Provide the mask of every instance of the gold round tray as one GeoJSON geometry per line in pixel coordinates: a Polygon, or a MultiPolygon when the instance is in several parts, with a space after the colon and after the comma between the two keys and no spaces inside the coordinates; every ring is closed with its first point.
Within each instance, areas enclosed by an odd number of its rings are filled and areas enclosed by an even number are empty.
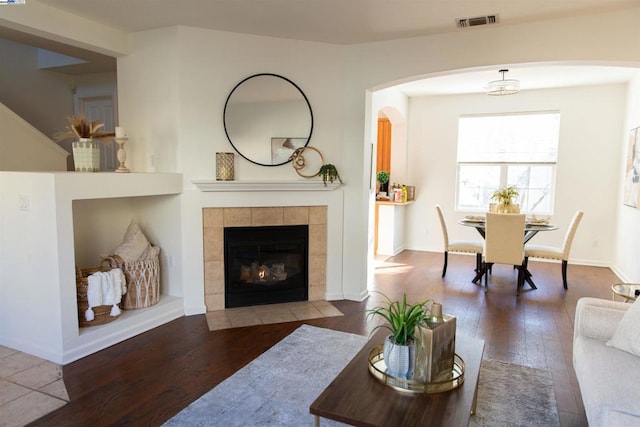
{"type": "Polygon", "coordinates": [[[456,353],[454,357],[454,365],[451,371],[442,375],[436,381],[430,382],[423,382],[412,379],[398,377],[386,372],[387,368],[383,358],[383,346],[382,344],[375,347],[370,351],[368,359],[368,368],[370,373],[379,381],[385,385],[400,391],[420,393],[438,393],[452,390],[460,386],[464,381],[464,377],[465,365],[463,359],[456,353]]]}

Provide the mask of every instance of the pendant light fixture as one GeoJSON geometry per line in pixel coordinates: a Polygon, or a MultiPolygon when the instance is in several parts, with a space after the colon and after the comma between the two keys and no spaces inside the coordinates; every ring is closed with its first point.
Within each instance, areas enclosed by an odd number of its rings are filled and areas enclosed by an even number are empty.
{"type": "Polygon", "coordinates": [[[498,80],[490,81],[487,85],[487,94],[493,96],[498,96],[515,94],[519,92],[519,81],[514,79],[505,79],[505,74],[510,70],[506,69],[502,69],[498,72],[502,74],[502,79],[498,80]]]}

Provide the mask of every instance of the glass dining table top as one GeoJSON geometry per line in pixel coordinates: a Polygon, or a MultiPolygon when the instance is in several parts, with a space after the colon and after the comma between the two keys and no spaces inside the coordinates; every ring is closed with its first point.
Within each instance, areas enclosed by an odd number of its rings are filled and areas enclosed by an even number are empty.
{"type": "MultiPolygon", "coordinates": [[[[524,243],[526,243],[539,232],[544,231],[551,231],[558,230],[559,227],[551,223],[527,220],[525,223],[525,236],[524,243]]],[[[462,225],[475,228],[482,236],[484,238],[486,224],[483,216],[477,215],[479,216],[467,216],[457,222],[462,225]]]]}

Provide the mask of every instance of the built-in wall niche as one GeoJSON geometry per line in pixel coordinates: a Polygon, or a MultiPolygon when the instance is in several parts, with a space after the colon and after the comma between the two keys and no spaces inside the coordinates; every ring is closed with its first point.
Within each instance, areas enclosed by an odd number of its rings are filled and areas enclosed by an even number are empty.
{"type": "Polygon", "coordinates": [[[96,173],[54,172],[48,173],[0,172],[2,200],[15,200],[16,204],[2,204],[3,237],[0,256],[4,266],[0,270],[4,297],[0,299],[0,324],[12,324],[12,328],[4,328],[2,338],[3,345],[61,364],[66,364],[171,321],[185,314],[182,285],[182,235],[180,197],[182,190],[182,174],[172,173],[96,173]],[[155,306],[137,310],[125,310],[114,322],[79,328],[75,271],[77,253],[78,265],[93,264],[103,251],[108,251],[121,238],[132,213],[149,231],[149,239],[161,246],[161,299],[155,306]],[[18,200],[23,201],[26,208],[19,209],[18,200]],[[22,319],[18,323],[10,319],[22,319]]]}
{"type": "Polygon", "coordinates": [[[161,248],[160,258],[161,278],[161,294],[182,296],[182,291],[178,285],[179,279],[171,280],[172,270],[179,261],[180,247],[180,225],[175,220],[180,213],[177,195],[74,200],[72,203],[74,248],[75,265],[81,268],[91,267],[99,265],[103,256],[110,254],[122,241],[125,232],[131,220],[137,221],[150,243],[161,248]]]}

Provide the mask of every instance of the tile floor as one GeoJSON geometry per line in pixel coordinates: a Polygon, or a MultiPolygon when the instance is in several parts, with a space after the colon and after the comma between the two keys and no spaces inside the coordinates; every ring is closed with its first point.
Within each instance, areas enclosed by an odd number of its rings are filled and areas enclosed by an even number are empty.
{"type": "Polygon", "coordinates": [[[62,366],[4,346],[0,346],[0,427],[12,427],[23,426],[66,404],[69,400],[62,376],[62,366]]]}
{"type": "Polygon", "coordinates": [[[239,327],[287,322],[326,317],[340,316],[344,315],[328,301],[306,301],[304,302],[298,302],[279,304],[275,304],[227,309],[207,312],[206,317],[210,331],[239,327]]]}

